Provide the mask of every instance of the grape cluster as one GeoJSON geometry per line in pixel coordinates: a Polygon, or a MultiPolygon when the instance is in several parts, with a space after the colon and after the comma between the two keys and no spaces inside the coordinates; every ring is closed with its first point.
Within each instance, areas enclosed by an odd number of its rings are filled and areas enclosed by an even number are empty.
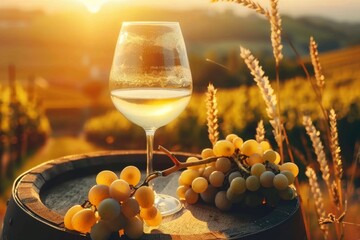
{"type": "Polygon", "coordinates": [[[88,191],[88,200],[90,204],[86,207],[82,205],[74,205],[67,211],[64,217],[64,224],[67,229],[77,231],[83,233],[90,233],[91,240],[104,240],[109,239],[112,234],[122,235],[124,234],[131,239],[138,239],[143,235],[144,223],[148,226],[153,227],[159,226],[162,220],[162,216],[160,212],[154,205],[155,195],[152,189],[147,186],[140,186],[132,197],[132,186],[136,186],[139,182],[141,178],[141,172],[136,166],[126,166],[120,173],[119,177],[112,171],[108,170],[104,170],[98,173],[96,177],[96,184],[88,191]]]}
{"type": "MultiPolygon", "coordinates": [[[[287,162],[280,165],[281,160],[279,153],[273,150],[267,141],[258,142],[254,139],[244,140],[235,134],[229,134],[226,139],[217,141],[212,148],[206,148],[201,151],[201,159],[214,159],[214,161],[204,165],[198,165],[189,167],[182,172],[178,180],[179,186],[177,189],[177,195],[179,199],[184,200],[189,204],[195,204],[201,199],[203,202],[213,204],[221,210],[226,211],[232,209],[233,206],[246,206],[255,207],[264,204],[271,206],[276,206],[280,199],[286,200],[290,200],[294,198],[296,194],[293,184],[299,171],[297,165],[291,162],[287,162]]],[[[201,160],[195,157],[189,157],[185,162],[195,162],[201,160]]]]}

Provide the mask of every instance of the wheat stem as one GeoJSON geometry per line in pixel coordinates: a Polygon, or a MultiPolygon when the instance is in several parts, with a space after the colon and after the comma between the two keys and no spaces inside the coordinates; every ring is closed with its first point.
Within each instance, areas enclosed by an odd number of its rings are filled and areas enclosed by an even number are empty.
{"type": "Polygon", "coordinates": [[[217,106],[217,100],[216,95],[217,89],[215,89],[211,82],[208,86],[206,96],[207,120],[208,131],[208,135],[210,142],[211,142],[213,146],[217,141],[219,137],[219,133],[218,128],[219,128],[217,115],[218,111],[217,106]]]}

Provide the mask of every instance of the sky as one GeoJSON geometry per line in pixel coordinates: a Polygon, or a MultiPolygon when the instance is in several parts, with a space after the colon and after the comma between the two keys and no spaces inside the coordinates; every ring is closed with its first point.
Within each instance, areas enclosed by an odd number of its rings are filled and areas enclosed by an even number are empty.
{"type": "MultiPolygon", "coordinates": [[[[88,5],[89,9],[96,10],[96,4],[110,4],[114,3],[128,5],[139,5],[156,6],[165,8],[188,9],[199,8],[211,11],[221,11],[227,8],[231,8],[234,9],[241,14],[249,13],[249,10],[236,4],[232,3],[210,3],[210,0],[0,0],[0,8],[13,7],[27,9],[42,9],[51,12],[78,7],[83,7],[84,3],[88,5]]],[[[279,0],[279,8],[281,13],[290,15],[295,17],[312,15],[325,17],[339,21],[354,22],[360,23],[360,0],[279,0]]],[[[265,7],[269,7],[269,0],[253,0],[265,7]]]]}

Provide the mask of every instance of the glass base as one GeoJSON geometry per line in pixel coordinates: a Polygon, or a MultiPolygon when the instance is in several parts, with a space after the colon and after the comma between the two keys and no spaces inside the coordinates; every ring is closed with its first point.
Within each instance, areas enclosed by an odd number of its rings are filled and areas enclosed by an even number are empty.
{"type": "Polygon", "coordinates": [[[169,195],[159,194],[156,193],[155,198],[155,204],[158,209],[161,213],[163,217],[172,215],[178,212],[182,209],[182,205],[178,199],[174,197],[169,195]]]}

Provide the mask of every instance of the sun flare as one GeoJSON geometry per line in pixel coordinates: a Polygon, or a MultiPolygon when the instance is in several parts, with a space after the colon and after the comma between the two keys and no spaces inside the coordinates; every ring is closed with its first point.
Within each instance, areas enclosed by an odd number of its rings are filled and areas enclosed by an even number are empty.
{"type": "Polygon", "coordinates": [[[80,0],[86,7],[87,8],[89,12],[93,13],[97,13],[101,8],[104,3],[108,1],[109,0],[80,0]]]}

